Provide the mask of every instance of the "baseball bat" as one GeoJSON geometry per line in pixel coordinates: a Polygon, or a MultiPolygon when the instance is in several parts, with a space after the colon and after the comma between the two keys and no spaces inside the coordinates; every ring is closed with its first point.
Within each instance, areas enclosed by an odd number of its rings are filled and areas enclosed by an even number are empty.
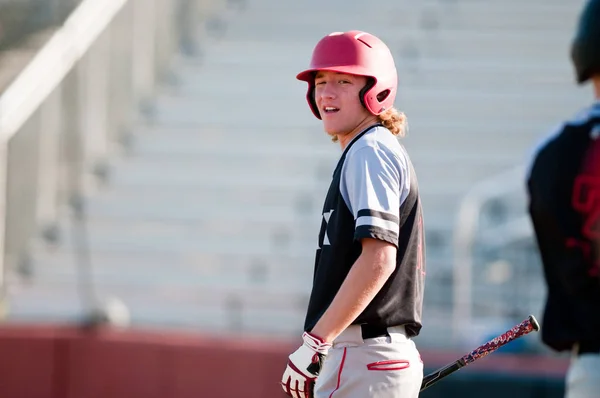
{"type": "Polygon", "coordinates": [[[540,325],[532,314],[525,320],[511,329],[491,340],[483,344],[461,358],[431,373],[423,378],[420,391],[422,391],[465,366],[495,351],[501,347],[516,339],[535,331],[539,331],[540,325]]]}

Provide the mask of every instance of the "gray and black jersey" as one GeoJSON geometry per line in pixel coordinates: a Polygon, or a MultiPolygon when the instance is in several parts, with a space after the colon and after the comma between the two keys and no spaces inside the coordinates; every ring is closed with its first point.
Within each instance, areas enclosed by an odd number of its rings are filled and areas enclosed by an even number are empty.
{"type": "Polygon", "coordinates": [[[351,141],[342,154],[337,165],[324,203],[321,227],[315,261],[313,285],[304,327],[306,331],[311,330],[331,303],[349,272],[361,253],[361,238],[375,238],[391,243],[397,247],[396,268],[388,280],[372,301],[353,323],[384,327],[405,325],[409,337],[420,333],[425,273],[425,245],[422,212],[416,176],[411,162],[405,150],[396,137],[382,125],[375,125],[362,132],[351,141]]]}

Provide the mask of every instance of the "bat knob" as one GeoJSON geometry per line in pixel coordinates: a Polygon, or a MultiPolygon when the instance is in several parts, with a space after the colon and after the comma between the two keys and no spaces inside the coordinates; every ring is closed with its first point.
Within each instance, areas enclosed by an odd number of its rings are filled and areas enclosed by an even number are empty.
{"type": "Polygon", "coordinates": [[[540,330],[540,326],[537,320],[536,319],[533,315],[530,315],[529,318],[529,320],[532,326],[535,331],[539,331],[540,330]]]}

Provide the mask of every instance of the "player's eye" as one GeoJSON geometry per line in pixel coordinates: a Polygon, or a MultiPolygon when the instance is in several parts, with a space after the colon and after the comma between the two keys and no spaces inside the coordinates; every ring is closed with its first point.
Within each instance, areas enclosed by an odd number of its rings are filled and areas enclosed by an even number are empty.
{"type": "Polygon", "coordinates": [[[318,81],[314,84],[318,85],[322,85],[326,83],[323,81],[318,81]]]}
{"type": "Polygon", "coordinates": [[[348,80],[340,80],[339,83],[342,84],[350,84],[352,83],[348,80]]]}

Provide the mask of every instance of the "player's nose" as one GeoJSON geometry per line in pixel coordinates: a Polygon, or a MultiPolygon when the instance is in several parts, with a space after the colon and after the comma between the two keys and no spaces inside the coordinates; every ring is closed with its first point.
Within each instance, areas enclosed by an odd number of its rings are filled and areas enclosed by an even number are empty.
{"type": "Polygon", "coordinates": [[[320,90],[318,91],[318,95],[319,95],[321,99],[332,99],[336,98],[336,96],[335,89],[331,86],[333,85],[328,84],[320,90]]]}

